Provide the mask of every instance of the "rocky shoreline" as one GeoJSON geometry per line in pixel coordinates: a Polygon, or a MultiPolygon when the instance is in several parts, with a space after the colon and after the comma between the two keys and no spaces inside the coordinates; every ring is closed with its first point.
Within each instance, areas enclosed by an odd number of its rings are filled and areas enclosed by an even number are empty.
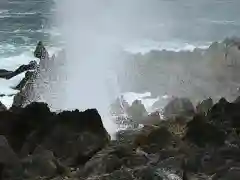
{"type": "Polygon", "coordinates": [[[164,120],[158,112],[146,115],[146,111],[140,101],[136,100],[132,105],[125,105],[127,116],[125,123],[143,124],[141,127],[137,126],[116,132],[116,139],[112,139],[104,127],[101,117],[96,109],[89,109],[83,112],[76,110],[72,111],[52,112],[47,104],[39,102],[25,103],[28,96],[27,92],[31,91],[32,85],[29,81],[33,81],[35,77],[46,65],[44,60],[49,58],[47,52],[43,46],[39,43],[34,54],[42,61],[39,66],[25,66],[14,72],[1,71],[3,78],[11,77],[17,72],[22,72],[29,68],[35,70],[32,75],[26,74],[26,80],[22,83],[19,94],[15,96],[13,106],[8,110],[2,103],[0,106],[0,179],[5,180],[61,180],[65,179],[76,180],[174,180],[238,180],[240,176],[240,97],[231,103],[222,97],[216,104],[210,97],[203,101],[195,107],[188,98],[175,98],[163,108],[164,120]]]}
{"type": "Polygon", "coordinates": [[[157,123],[145,125],[141,128],[124,130],[117,132],[115,140],[112,140],[104,127],[100,116],[96,109],[89,109],[83,112],[76,111],[64,111],[59,113],[51,112],[47,104],[34,102],[24,107],[13,107],[8,110],[2,106],[0,113],[0,144],[1,148],[0,159],[1,179],[17,180],[20,179],[50,179],[54,180],[67,179],[76,180],[80,179],[93,180],[114,180],[118,179],[125,180],[171,180],[175,179],[190,180],[200,179],[223,180],[238,180],[240,173],[240,165],[239,161],[240,149],[240,140],[239,136],[240,130],[240,103],[239,98],[235,101],[230,103],[226,99],[222,98],[218,103],[213,104],[211,99],[206,100],[201,103],[195,108],[191,110],[187,101],[179,98],[170,102],[165,108],[168,118],[164,120],[159,119],[157,123]],[[177,111],[176,107],[181,110],[177,111]]]}

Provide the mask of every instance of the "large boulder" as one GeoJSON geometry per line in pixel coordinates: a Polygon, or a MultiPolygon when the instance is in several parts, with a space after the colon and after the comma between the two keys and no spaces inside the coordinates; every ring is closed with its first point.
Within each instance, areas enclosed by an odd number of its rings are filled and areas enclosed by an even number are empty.
{"type": "Polygon", "coordinates": [[[145,151],[149,153],[155,153],[164,148],[167,148],[172,145],[173,136],[172,135],[168,130],[166,127],[150,127],[149,129],[145,129],[142,133],[136,136],[134,143],[135,146],[143,148],[144,150],[145,151]]]}
{"type": "Polygon", "coordinates": [[[91,158],[95,153],[103,148],[109,140],[109,136],[102,123],[101,118],[96,109],[91,109],[84,112],[74,111],[64,111],[58,114],[53,115],[50,120],[48,119],[47,127],[37,129],[37,131],[30,134],[22,149],[22,155],[31,154],[35,147],[39,144],[46,149],[51,150],[55,154],[57,158],[60,158],[70,165],[74,166],[76,165],[83,164],[91,158]]]}
{"type": "Polygon", "coordinates": [[[96,109],[91,109],[84,112],[79,112],[78,110],[72,111],[64,111],[57,114],[51,112],[46,103],[32,103],[23,108],[12,108],[11,111],[6,111],[0,112],[0,133],[6,136],[14,150],[15,151],[20,153],[22,157],[33,153],[35,149],[38,145],[42,145],[45,149],[50,150],[55,154],[57,158],[61,158],[67,161],[72,165],[77,164],[84,164],[89,159],[109,141],[109,136],[103,125],[101,118],[96,109]]]}
{"type": "Polygon", "coordinates": [[[231,133],[234,128],[238,134],[240,131],[240,120],[239,122],[240,114],[240,110],[239,112],[240,107],[240,103],[236,102],[231,103],[226,100],[227,99],[221,98],[218,103],[215,104],[208,113],[207,117],[208,117],[209,122],[220,129],[221,129],[228,133],[231,133]]]}
{"type": "Polygon", "coordinates": [[[58,175],[62,168],[61,164],[55,159],[60,159],[66,165],[72,167],[83,165],[99,151],[107,145],[110,139],[110,137],[104,127],[100,115],[96,109],[90,109],[83,112],[76,111],[65,111],[58,113],[51,112],[47,104],[35,102],[28,105],[24,108],[18,108],[16,107],[6,111],[0,111],[0,134],[6,136],[7,140],[1,139],[0,137],[0,147],[2,159],[0,155],[0,168],[7,163],[12,163],[17,162],[18,158],[14,154],[17,153],[21,159],[21,167],[6,168],[5,175],[11,179],[22,177],[28,178],[42,176],[50,177],[58,175]],[[40,146],[44,151],[38,151],[40,146]],[[6,143],[8,139],[9,145],[6,143]],[[14,148],[12,151],[10,147],[14,148]]]}
{"type": "Polygon", "coordinates": [[[194,117],[192,121],[188,122],[187,126],[187,130],[186,134],[184,138],[190,141],[200,147],[206,147],[207,145],[218,146],[223,145],[226,139],[226,135],[225,132],[211,124],[207,122],[206,118],[201,115],[198,115],[194,117]]]}
{"type": "Polygon", "coordinates": [[[48,150],[44,150],[44,149],[40,147],[35,150],[35,152],[31,155],[27,156],[21,160],[21,168],[16,167],[14,168],[5,168],[3,173],[4,179],[31,179],[39,177],[53,177],[59,175],[67,174],[68,173],[68,169],[61,164],[54,156],[52,152],[48,150]]]}
{"type": "Polygon", "coordinates": [[[175,98],[169,102],[164,108],[163,110],[163,114],[166,119],[173,118],[177,116],[190,116],[194,115],[195,111],[195,109],[193,105],[189,99],[185,98],[175,98]]]}
{"type": "Polygon", "coordinates": [[[14,151],[18,152],[21,150],[22,146],[25,142],[26,139],[32,131],[43,129],[44,130],[50,125],[47,125],[51,122],[48,120],[52,115],[49,108],[48,108],[47,104],[43,103],[33,103],[23,108],[12,108],[8,111],[4,111],[0,112],[0,134],[5,135],[14,151]]]}

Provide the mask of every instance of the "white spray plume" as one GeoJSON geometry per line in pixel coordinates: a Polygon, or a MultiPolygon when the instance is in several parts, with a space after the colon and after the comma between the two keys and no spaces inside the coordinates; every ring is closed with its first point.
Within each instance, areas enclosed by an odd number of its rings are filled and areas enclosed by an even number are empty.
{"type": "Polygon", "coordinates": [[[64,109],[69,109],[79,108],[77,109],[95,108],[99,111],[102,117],[104,125],[108,132],[112,135],[116,132],[117,127],[111,119],[109,115],[109,105],[118,95],[118,88],[117,86],[115,68],[119,59],[116,59],[119,50],[124,41],[130,37],[132,33],[129,33],[129,19],[133,20],[129,15],[130,10],[126,15],[125,11],[128,6],[116,1],[102,0],[60,0],[56,2],[57,4],[57,17],[65,44],[66,58],[64,67],[67,80],[59,91],[64,91],[63,99],[61,103],[54,101],[58,104],[52,105],[64,109]]]}

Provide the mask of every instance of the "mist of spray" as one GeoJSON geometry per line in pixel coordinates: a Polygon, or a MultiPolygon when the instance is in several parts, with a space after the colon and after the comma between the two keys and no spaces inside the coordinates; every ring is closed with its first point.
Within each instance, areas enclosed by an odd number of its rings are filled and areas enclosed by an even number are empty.
{"type": "Polygon", "coordinates": [[[120,50],[124,40],[127,39],[127,31],[125,22],[120,15],[125,13],[118,13],[120,12],[116,3],[106,0],[71,0],[60,0],[56,2],[57,4],[57,18],[63,38],[65,42],[65,48],[66,56],[64,64],[64,72],[66,76],[66,81],[57,82],[61,84],[61,86],[58,90],[57,94],[61,94],[61,100],[55,101],[53,106],[62,109],[73,109],[77,108],[81,110],[88,108],[97,108],[97,109],[102,117],[104,125],[108,132],[112,135],[116,132],[117,127],[111,119],[109,115],[109,105],[118,95],[117,75],[115,71],[116,70],[119,59],[116,58],[119,50],[120,50]]]}

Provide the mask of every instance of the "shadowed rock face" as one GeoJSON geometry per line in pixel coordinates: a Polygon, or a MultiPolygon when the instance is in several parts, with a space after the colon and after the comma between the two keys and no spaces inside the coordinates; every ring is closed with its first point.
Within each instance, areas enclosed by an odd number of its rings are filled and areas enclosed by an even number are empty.
{"type": "Polygon", "coordinates": [[[51,112],[46,104],[42,103],[32,103],[23,108],[14,107],[9,110],[0,111],[0,133],[2,140],[0,139],[1,152],[9,152],[4,156],[0,156],[0,171],[3,175],[3,179],[25,179],[30,180],[35,179],[39,179],[43,176],[53,180],[60,179],[64,176],[71,180],[80,179],[107,179],[111,180],[128,178],[127,179],[139,180],[152,179],[166,180],[181,179],[187,180],[194,179],[211,179],[210,177],[217,179],[236,178],[239,172],[240,152],[239,124],[238,123],[240,106],[238,100],[231,103],[223,98],[206,111],[203,107],[204,113],[196,112],[191,119],[185,116],[167,120],[159,120],[159,123],[152,125],[150,124],[138,129],[124,130],[118,133],[117,140],[110,141],[108,134],[102,124],[101,118],[96,109],[90,109],[80,113],[78,110],[70,111],[65,111],[58,113],[51,112]]]}
{"type": "MultiPolygon", "coordinates": [[[[97,138],[100,145],[103,145],[107,140],[109,138],[105,129],[103,126],[100,115],[98,113],[96,109],[88,110],[84,111],[86,112],[72,111],[64,111],[58,114],[51,112],[47,104],[41,103],[33,103],[23,108],[13,108],[8,111],[0,111],[0,134],[6,136],[11,146],[16,152],[20,152],[24,148],[25,153],[29,153],[33,152],[36,146],[39,145],[45,146],[52,150],[55,153],[57,153],[59,149],[53,145],[54,143],[58,144],[57,141],[61,144],[62,148],[70,148],[70,144],[73,144],[79,141],[82,143],[88,143],[86,134],[89,134],[89,138],[93,140],[97,138]],[[72,143],[64,142],[64,138],[72,143]],[[63,141],[62,143],[60,139],[63,141]]],[[[61,156],[65,156],[64,151],[58,155],[61,156]]],[[[85,144],[81,144],[83,148],[85,144]]]]}

